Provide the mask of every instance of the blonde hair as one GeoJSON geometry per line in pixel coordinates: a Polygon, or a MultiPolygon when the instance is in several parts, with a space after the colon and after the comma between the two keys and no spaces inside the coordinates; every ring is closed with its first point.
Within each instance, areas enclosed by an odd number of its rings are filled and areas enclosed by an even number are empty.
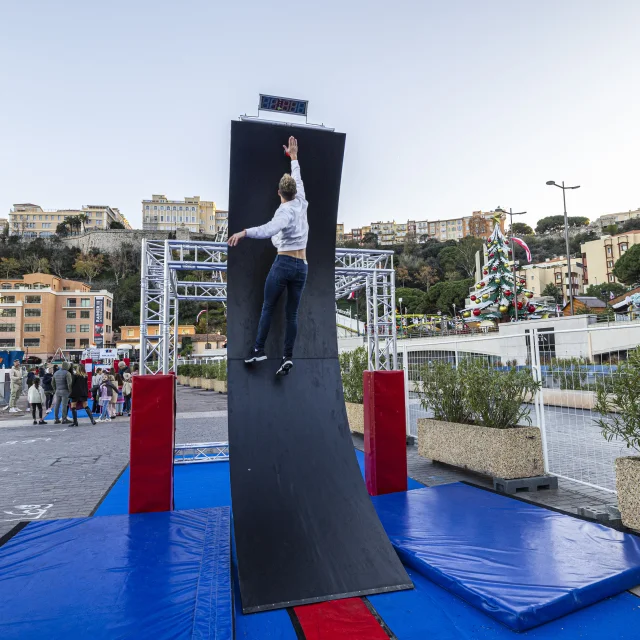
{"type": "Polygon", "coordinates": [[[280,180],[279,185],[279,192],[282,197],[288,201],[292,200],[295,196],[297,192],[296,182],[290,174],[284,174],[280,180]]]}
{"type": "Polygon", "coordinates": [[[82,365],[78,367],[75,374],[86,378],[87,376],[86,370],[84,369],[82,365]]]}

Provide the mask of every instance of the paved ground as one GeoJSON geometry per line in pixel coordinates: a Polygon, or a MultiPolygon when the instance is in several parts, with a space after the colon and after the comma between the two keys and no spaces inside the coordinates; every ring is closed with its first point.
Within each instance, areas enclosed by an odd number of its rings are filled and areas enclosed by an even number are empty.
{"type": "MultiPolygon", "coordinates": [[[[47,518],[59,518],[85,516],[90,514],[126,466],[129,459],[129,418],[119,418],[105,425],[99,423],[94,427],[85,419],[80,421],[83,426],[76,428],[50,423],[42,426],[33,426],[30,417],[12,415],[0,421],[0,537],[20,521],[47,518]]],[[[226,395],[178,386],[178,414],[176,432],[177,443],[227,440],[226,395]]]]}
{"type": "MultiPolygon", "coordinates": [[[[128,463],[129,453],[129,418],[120,418],[107,425],[90,426],[85,418],[80,428],[52,424],[33,427],[30,417],[13,415],[0,420],[0,537],[20,521],[44,518],[59,518],[89,515],[94,509],[128,463]]],[[[178,386],[177,443],[227,441],[227,395],[178,386]]],[[[612,494],[560,479],[560,489],[519,495],[525,499],[572,513],[579,507],[612,504],[612,494]]],[[[407,448],[409,475],[429,486],[463,480],[490,487],[490,479],[420,458],[414,445],[407,448]]],[[[363,439],[354,435],[354,446],[363,449],[363,439]]]]}

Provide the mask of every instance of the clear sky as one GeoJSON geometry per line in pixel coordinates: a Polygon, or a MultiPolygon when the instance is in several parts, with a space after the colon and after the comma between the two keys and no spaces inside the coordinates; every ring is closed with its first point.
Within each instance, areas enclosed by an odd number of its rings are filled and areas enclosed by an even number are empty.
{"type": "MultiPolygon", "coordinates": [[[[525,221],[563,212],[560,190],[544,185],[548,179],[582,185],[568,195],[569,215],[596,216],[640,207],[639,155],[640,119],[640,1],[631,0],[464,0],[273,2],[201,0],[114,0],[99,3],[83,0],[2,0],[0,8],[0,214],[3,218],[13,203],[32,202],[51,209],[103,203],[120,208],[134,226],[141,226],[141,200],[156,192],[179,198],[195,194],[227,207],[230,121],[242,113],[255,114],[259,92],[309,99],[311,122],[322,122],[348,134],[339,219],[348,228],[379,220],[435,219],[459,216],[500,206],[529,211],[525,221]]],[[[304,151],[299,152],[304,175],[304,151]]]]}

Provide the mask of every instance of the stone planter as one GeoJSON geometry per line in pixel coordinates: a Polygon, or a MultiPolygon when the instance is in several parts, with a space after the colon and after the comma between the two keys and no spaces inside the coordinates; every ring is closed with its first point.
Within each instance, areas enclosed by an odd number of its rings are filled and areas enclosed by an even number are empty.
{"type": "Polygon", "coordinates": [[[539,476],[544,474],[543,452],[540,430],[536,427],[523,427],[504,429],[498,429],[440,421],[431,419],[418,419],[418,453],[423,457],[448,464],[457,466],[494,477],[510,479],[539,476]]]}
{"type": "Polygon", "coordinates": [[[217,392],[222,393],[227,393],[227,381],[216,380],[212,380],[213,384],[213,385],[212,389],[217,392]]]}
{"type": "Polygon", "coordinates": [[[345,402],[349,426],[351,432],[356,433],[364,434],[364,408],[363,404],[345,402]]]}
{"type": "Polygon", "coordinates": [[[189,378],[189,385],[192,387],[197,388],[201,387],[201,380],[203,380],[199,377],[195,378],[189,378]]]}
{"type": "Polygon", "coordinates": [[[202,389],[208,390],[212,390],[213,389],[214,381],[213,379],[203,378],[201,378],[201,385],[202,389]]]}
{"type": "Polygon", "coordinates": [[[186,383],[187,377],[182,375],[178,375],[177,378],[178,384],[183,385],[188,384],[186,383]]]}
{"type": "Polygon", "coordinates": [[[632,529],[640,530],[640,457],[621,457],[616,459],[616,484],[619,507],[623,525],[632,529]]]}

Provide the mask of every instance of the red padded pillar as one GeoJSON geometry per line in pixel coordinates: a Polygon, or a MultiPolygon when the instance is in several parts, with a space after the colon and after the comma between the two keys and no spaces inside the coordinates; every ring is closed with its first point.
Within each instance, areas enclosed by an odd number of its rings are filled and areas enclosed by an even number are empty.
{"type": "Polygon", "coordinates": [[[174,375],[138,375],[132,377],[132,411],[130,425],[130,476],[129,513],[167,511],[173,509],[173,477],[175,422],[175,405],[176,379],[174,375]]]}
{"type": "Polygon", "coordinates": [[[363,376],[364,402],[365,477],[367,489],[371,496],[407,490],[406,429],[404,378],[404,371],[365,371],[363,376]]]}

